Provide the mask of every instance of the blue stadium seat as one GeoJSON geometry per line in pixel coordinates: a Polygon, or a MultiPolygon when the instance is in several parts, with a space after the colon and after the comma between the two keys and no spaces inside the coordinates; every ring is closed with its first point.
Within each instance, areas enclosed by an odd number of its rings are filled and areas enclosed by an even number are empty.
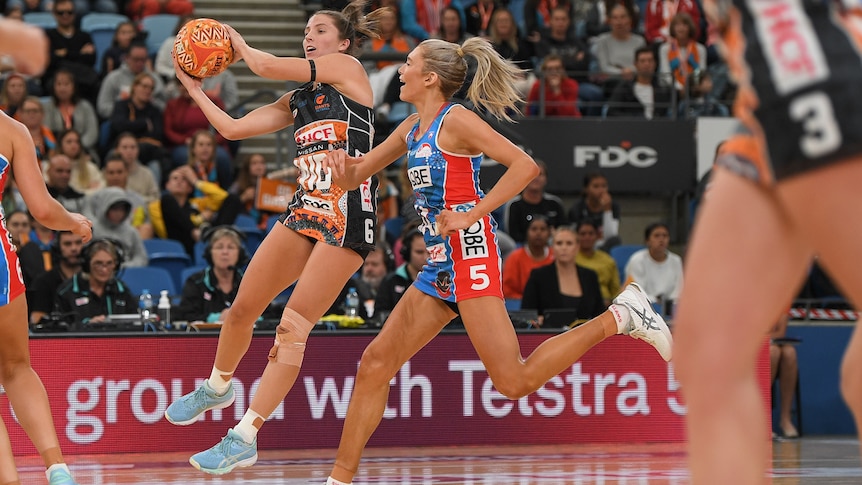
{"type": "Polygon", "coordinates": [[[109,49],[112,43],[115,29],[107,27],[98,27],[90,32],[96,51],[96,62],[95,67],[97,72],[101,73],[102,64],[102,60],[106,51],[109,49]]]}
{"type": "Polygon", "coordinates": [[[47,29],[55,28],[57,26],[55,17],[52,12],[31,12],[23,14],[23,22],[47,29]]]}
{"type": "Polygon", "coordinates": [[[275,214],[270,216],[269,216],[266,222],[266,233],[268,234],[272,229],[278,221],[279,218],[281,214],[275,214]]]}
{"type": "Polygon", "coordinates": [[[625,283],[625,266],[632,255],[639,250],[645,248],[645,246],[641,244],[622,244],[611,248],[609,252],[615,261],[617,265],[620,277],[620,282],[625,283]]]}
{"type": "Polygon", "coordinates": [[[182,270],[192,265],[191,259],[184,250],[180,252],[156,252],[149,255],[149,266],[157,268],[163,268],[169,272],[174,283],[175,288],[181,288],[182,284],[181,275],[182,270]]]}
{"type": "Polygon", "coordinates": [[[155,267],[130,267],[123,268],[118,277],[128,286],[131,293],[137,297],[140,295],[143,289],[147,289],[156,297],[161,290],[168,290],[169,294],[176,294],[176,290],[173,278],[166,269],[155,267]]]}
{"type": "Polygon", "coordinates": [[[91,33],[96,29],[110,29],[113,34],[119,24],[130,21],[130,19],[125,15],[113,13],[96,12],[92,12],[82,16],[80,27],[82,31],[91,33]]]}
{"type": "Polygon", "coordinates": [[[147,32],[146,43],[149,53],[152,57],[157,53],[164,40],[174,35],[179,16],[171,14],[155,14],[143,18],[140,24],[142,30],[147,32]]]}
{"type": "Polygon", "coordinates": [[[203,255],[206,244],[201,241],[197,241],[194,246],[194,252],[193,265],[201,265],[205,266],[208,264],[204,258],[203,255]]]}
{"type": "Polygon", "coordinates": [[[180,279],[181,283],[179,287],[181,293],[186,281],[192,275],[196,273],[205,269],[206,267],[205,265],[201,266],[202,265],[194,265],[196,266],[191,266],[183,269],[180,273],[180,279]]]}
{"type": "Polygon", "coordinates": [[[181,242],[171,239],[151,238],[143,241],[145,249],[150,256],[155,253],[185,253],[185,248],[181,242]]]}

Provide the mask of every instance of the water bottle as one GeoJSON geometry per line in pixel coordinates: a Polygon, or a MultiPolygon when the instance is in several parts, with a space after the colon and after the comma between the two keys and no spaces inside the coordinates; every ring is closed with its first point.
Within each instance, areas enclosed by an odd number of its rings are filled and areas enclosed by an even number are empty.
{"type": "Polygon", "coordinates": [[[348,291],[345,300],[345,314],[349,317],[358,317],[359,296],[355,288],[351,287],[348,291]]]}
{"type": "Polygon", "coordinates": [[[171,320],[170,321],[171,304],[170,299],[168,294],[168,290],[161,290],[157,308],[158,309],[158,313],[160,325],[163,328],[169,327],[171,320]]]}
{"type": "Polygon", "coordinates": [[[142,326],[147,326],[151,321],[152,312],[153,308],[153,299],[148,289],[143,289],[139,299],[139,312],[142,326]]]}

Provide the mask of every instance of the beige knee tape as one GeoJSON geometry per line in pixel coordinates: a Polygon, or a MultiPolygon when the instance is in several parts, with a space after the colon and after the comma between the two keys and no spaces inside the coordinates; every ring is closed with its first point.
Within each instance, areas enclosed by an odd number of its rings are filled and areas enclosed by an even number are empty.
{"type": "Polygon", "coordinates": [[[308,336],[314,325],[292,309],[285,308],[280,324],[276,327],[276,335],[274,344],[269,353],[268,357],[270,361],[280,364],[301,367],[308,336]]]}

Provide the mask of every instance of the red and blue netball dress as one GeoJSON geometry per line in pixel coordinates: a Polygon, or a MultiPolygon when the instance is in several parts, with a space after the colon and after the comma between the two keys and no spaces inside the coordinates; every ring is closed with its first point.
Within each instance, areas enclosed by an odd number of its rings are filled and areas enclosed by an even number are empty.
{"type": "Polygon", "coordinates": [[[443,105],[426,132],[417,138],[418,122],[407,135],[408,159],[408,176],[416,198],[415,207],[422,220],[421,230],[430,257],[413,284],[422,292],[449,302],[457,302],[481,296],[495,296],[502,299],[501,257],[496,234],[497,223],[490,214],[484,216],[469,228],[445,238],[436,232],[436,218],[445,208],[454,212],[468,212],[485,196],[479,185],[479,172],[483,154],[468,155],[446,152],[439,147],[437,141],[440,129],[446,115],[453,109],[465,109],[459,105],[447,103],[443,105]]]}
{"type": "MultiPolygon", "coordinates": [[[[0,307],[8,304],[17,297],[25,292],[25,287],[22,272],[16,251],[6,227],[6,219],[5,214],[2,214],[2,223],[0,223],[0,255],[2,255],[2,261],[0,261],[0,307]]],[[[0,154],[0,193],[2,193],[6,184],[8,183],[9,175],[12,168],[11,164],[4,154],[0,154]]]]}

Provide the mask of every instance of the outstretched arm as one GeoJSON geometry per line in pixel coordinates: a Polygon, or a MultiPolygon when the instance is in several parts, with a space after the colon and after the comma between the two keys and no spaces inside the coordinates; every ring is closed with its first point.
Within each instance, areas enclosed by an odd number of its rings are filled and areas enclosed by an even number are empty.
{"type": "Polygon", "coordinates": [[[258,108],[238,119],[233,118],[213,102],[203,91],[201,81],[190,76],[182,70],[174,58],[174,64],[177,78],[187,89],[191,97],[201,109],[209,121],[221,135],[230,140],[237,140],[274,132],[293,124],[294,120],[289,104],[290,93],[285,94],[278,100],[270,104],[258,108]]]}
{"type": "Polygon", "coordinates": [[[365,180],[390,164],[406,153],[407,149],[406,142],[406,137],[412,127],[418,119],[418,115],[412,115],[404,121],[379,145],[363,156],[352,157],[342,150],[331,152],[323,161],[323,168],[332,170],[332,179],[340,187],[346,190],[351,190],[356,188],[365,180]]]}
{"type": "MultiPolygon", "coordinates": [[[[303,82],[311,81],[311,68],[308,60],[300,57],[279,57],[249,46],[238,32],[231,27],[227,26],[231,39],[231,43],[235,53],[235,60],[244,59],[249,68],[257,75],[269,79],[303,82]]],[[[348,96],[368,106],[372,101],[363,99],[363,94],[371,95],[370,86],[367,86],[367,75],[361,63],[355,57],[342,53],[332,53],[320,57],[314,60],[315,68],[315,81],[331,85],[348,96]]]]}
{"type": "Polygon", "coordinates": [[[68,212],[63,206],[48,193],[38,160],[36,158],[30,133],[24,125],[3,115],[2,129],[12,142],[12,152],[11,157],[14,177],[21,193],[33,217],[43,225],[54,230],[70,231],[77,235],[82,237],[85,243],[92,238],[92,222],[81,214],[68,212]]]}
{"type": "Polygon", "coordinates": [[[11,56],[15,63],[15,69],[19,72],[29,75],[40,75],[48,65],[49,42],[43,29],[14,20],[0,19],[0,46],[2,46],[2,54],[11,56]]]}

